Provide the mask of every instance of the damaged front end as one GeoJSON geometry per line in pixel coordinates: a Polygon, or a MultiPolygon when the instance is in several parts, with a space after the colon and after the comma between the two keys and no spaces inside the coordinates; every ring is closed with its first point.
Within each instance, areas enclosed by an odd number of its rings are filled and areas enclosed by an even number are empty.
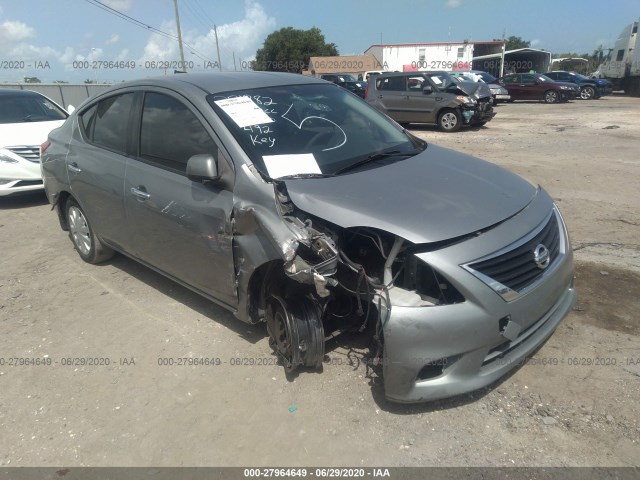
{"type": "Polygon", "coordinates": [[[462,112],[464,123],[468,125],[477,124],[484,124],[493,118],[496,114],[493,108],[493,98],[492,93],[487,84],[481,83],[463,81],[456,84],[455,86],[451,87],[457,95],[456,99],[459,101],[462,107],[462,112]]]}
{"type": "Polygon", "coordinates": [[[275,186],[278,212],[294,234],[283,245],[283,274],[277,282],[272,280],[265,298],[264,319],[267,325],[270,345],[289,373],[299,367],[319,368],[323,363],[325,341],[343,332],[370,332],[373,339],[370,362],[374,365],[383,364],[385,327],[393,307],[426,307],[461,302],[465,299],[446,279],[417,257],[416,253],[425,249],[391,233],[368,227],[342,228],[300,210],[293,205],[288,196],[285,182],[276,182],[275,186]]]}

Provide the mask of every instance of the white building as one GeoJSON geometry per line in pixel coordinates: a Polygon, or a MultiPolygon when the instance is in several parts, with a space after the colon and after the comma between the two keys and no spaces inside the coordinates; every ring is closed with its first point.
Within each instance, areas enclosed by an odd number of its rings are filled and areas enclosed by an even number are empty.
{"type": "Polygon", "coordinates": [[[373,55],[386,71],[449,70],[471,70],[474,56],[501,52],[502,44],[501,40],[492,42],[447,42],[400,44],[373,45],[363,52],[367,55],[373,55]]]}

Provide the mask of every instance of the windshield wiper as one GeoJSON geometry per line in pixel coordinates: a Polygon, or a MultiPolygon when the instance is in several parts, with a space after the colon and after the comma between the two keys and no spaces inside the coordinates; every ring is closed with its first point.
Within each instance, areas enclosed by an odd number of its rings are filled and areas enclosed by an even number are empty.
{"type": "Polygon", "coordinates": [[[298,173],[300,174],[295,174],[283,176],[273,179],[276,180],[282,180],[299,179],[322,178],[327,178],[335,176],[334,174],[316,173],[298,173]]]}
{"type": "Polygon", "coordinates": [[[404,151],[394,150],[386,152],[377,153],[371,155],[366,158],[341,168],[332,173],[334,175],[339,175],[346,172],[368,163],[383,159],[395,157],[408,157],[416,155],[424,150],[418,149],[414,149],[416,150],[404,151]]]}

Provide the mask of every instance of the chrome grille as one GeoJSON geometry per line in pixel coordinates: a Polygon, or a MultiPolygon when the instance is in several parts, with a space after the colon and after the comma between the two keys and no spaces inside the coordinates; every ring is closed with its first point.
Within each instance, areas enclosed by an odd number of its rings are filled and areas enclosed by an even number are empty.
{"type": "Polygon", "coordinates": [[[565,249],[564,229],[559,214],[554,210],[536,229],[516,243],[487,257],[462,266],[486,283],[508,301],[515,299],[531,287],[543,276],[554,269],[558,261],[564,253],[565,249]],[[549,259],[545,266],[539,266],[535,257],[535,252],[540,245],[544,245],[548,251],[549,259]]]}
{"type": "Polygon", "coordinates": [[[32,162],[36,163],[40,162],[40,146],[12,146],[10,147],[5,147],[5,148],[18,155],[32,162]]]}

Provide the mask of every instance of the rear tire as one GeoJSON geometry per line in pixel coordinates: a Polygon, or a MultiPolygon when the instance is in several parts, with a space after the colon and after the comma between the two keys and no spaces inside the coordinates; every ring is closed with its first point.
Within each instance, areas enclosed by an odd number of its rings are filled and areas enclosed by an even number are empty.
{"type": "Polygon", "coordinates": [[[461,129],[462,121],[461,114],[457,111],[452,109],[445,109],[439,114],[438,119],[438,125],[441,130],[445,132],[455,132],[461,129]]]}
{"type": "Polygon", "coordinates": [[[84,212],[76,201],[70,197],[66,204],[66,218],[69,231],[69,236],[73,244],[75,249],[83,260],[88,263],[93,264],[104,262],[113,256],[113,250],[106,246],[96,237],[84,212]]]}

